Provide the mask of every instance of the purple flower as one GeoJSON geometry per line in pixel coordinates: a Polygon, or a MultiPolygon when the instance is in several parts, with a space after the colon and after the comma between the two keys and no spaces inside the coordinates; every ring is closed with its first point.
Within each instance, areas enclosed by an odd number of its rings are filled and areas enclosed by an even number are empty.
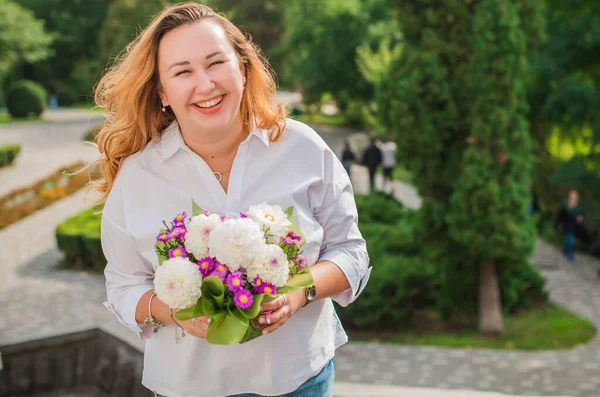
{"type": "Polygon", "coordinates": [[[258,293],[261,294],[275,295],[277,292],[277,288],[274,284],[265,282],[262,282],[260,285],[255,288],[258,293]]]}
{"type": "Polygon", "coordinates": [[[215,261],[215,267],[213,271],[211,272],[210,276],[216,276],[220,278],[223,282],[225,282],[229,273],[227,266],[217,261],[215,261]]]}
{"type": "Polygon", "coordinates": [[[185,240],[186,234],[187,232],[187,228],[183,225],[177,228],[178,237],[184,240],[185,240]]]}
{"type": "Polygon", "coordinates": [[[184,223],[187,217],[187,213],[184,211],[183,211],[174,218],[173,223],[176,226],[183,226],[184,223]]]}
{"type": "Polygon", "coordinates": [[[299,255],[295,257],[292,260],[295,266],[299,269],[304,269],[304,268],[306,265],[306,261],[304,257],[305,256],[299,255]]]}
{"type": "Polygon", "coordinates": [[[213,259],[213,258],[207,256],[197,261],[198,268],[201,273],[203,277],[207,277],[210,273],[211,274],[215,267],[215,263],[213,259]]]}
{"type": "Polygon", "coordinates": [[[180,230],[178,228],[173,228],[169,233],[170,240],[171,239],[179,238],[180,236],[180,230]]]}
{"type": "Polygon", "coordinates": [[[165,233],[160,233],[156,238],[156,240],[162,242],[166,242],[170,240],[171,238],[171,237],[170,233],[164,232],[165,233]]]}
{"type": "Polygon", "coordinates": [[[253,300],[253,295],[248,291],[244,289],[240,289],[235,292],[234,299],[235,304],[238,308],[242,309],[246,309],[252,306],[253,300]]]}
{"type": "Polygon", "coordinates": [[[169,258],[182,257],[182,258],[187,256],[187,252],[183,246],[179,245],[178,247],[173,249],[169,249],[168,254],[169,258]]]}
{"type": "Polygon", "coordinates": [[[238,271],[228,275],[227,280],[227,285],[230,291],[235,292],[244,286],[245,283],[241,276],[242,272],[238,271]]]}
{"type": "Polygon", "coordinates": [[[301,241],[302,239],[302,237],[294,232],[295,231],[291,231],[287,233],[286,237],[295,241],[301,241]]]}
{"type": "Polygon", "coordinates": [[[260,287],[261,283],[262,285],[262,280],[258,277],[260,276],[255,276],[254,280],[252,280],[252,285],[256,288],[260,287]]]}
{"type": "Polygon", "coordinates": [[[240,212],[240,218],[246,218],[249,216],[244,212],[240,212]]]}
{"type": "Polygon", "coordinates": [[[225,217],[227,216],[221,215],[220,218],[221,222],[224,222],[230,218],[225,217]]]}

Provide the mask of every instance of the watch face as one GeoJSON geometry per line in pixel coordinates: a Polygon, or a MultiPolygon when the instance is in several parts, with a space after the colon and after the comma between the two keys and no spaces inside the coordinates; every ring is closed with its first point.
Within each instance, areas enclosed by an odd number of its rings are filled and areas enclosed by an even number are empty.
{"type": "Polygon", "coordinates": [[[308,288],[306,292],[306,297],[308,301],[312,301],[315,299],[316,295],[316,288],[313,286],[312,286],[308,288]]]}

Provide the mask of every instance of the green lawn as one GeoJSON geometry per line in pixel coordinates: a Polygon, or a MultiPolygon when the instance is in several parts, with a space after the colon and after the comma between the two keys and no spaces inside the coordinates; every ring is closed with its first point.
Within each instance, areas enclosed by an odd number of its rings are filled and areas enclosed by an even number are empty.
{"type": "Polygon", "coordinates": [[[16,119],[11,117],[8,113],[4,112],[0,112],[0,125],[3,124],[17,123],[35,121],[40,121],[43,119],[40,117],[20,118],[16,119]]]}
{"type": "Polygon", "coordinates": [[[485,337],[477,333],[475,329],[457,333],[446,332],[430,333],[422,333],[410,332],[393,334],[389,333],[381,334],[348,331],[354,340],[371,341],[409,345],[426,345],[469,348],[484,348],[518,350],[542,350],[567,349],[587,342],[595,336],[596,330],[593,324],[588,320],[572,314],[559,306],[550,305],[525,312],[518,315],[505,317],[505,334],[499,337],[485,337]]]}
{"type": "Polygon", "coordinates": [[[312,124],[322,124],[327,125],[342,126],[346,125],[346,121],[344,117],[340,115],[331,116],[325,115],[321,113],[304,113],[300,115],[292,117],[295,119],[302,122],[312,124]]]}

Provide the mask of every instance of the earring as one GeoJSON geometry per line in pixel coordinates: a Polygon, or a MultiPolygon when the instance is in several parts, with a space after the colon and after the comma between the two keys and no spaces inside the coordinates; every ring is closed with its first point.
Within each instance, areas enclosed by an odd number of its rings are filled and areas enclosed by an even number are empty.
{"type": "Polygon", "coordinates": [[[162,109],[163,112],[167,111],[166,110],[165,106],[163,106],[162,109]]]}

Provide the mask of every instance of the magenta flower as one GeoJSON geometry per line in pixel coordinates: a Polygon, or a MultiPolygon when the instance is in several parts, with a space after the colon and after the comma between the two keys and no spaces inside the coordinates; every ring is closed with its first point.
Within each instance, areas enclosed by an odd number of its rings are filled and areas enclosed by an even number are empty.
{"type": "Polygon", "coordinates": [[[166,233],[160,233],[156,238],[156,240],[162,242],[166,242],[170,240],[171,238],[170,233],[164,232],[166,233]]]}
{"type": "Polygon", "coordinates": [[[292,260],[295,266],[299,269],[304,269],[306,265],[306,261],[304,257],[305,256],[299,255],[295,257],[292,260]]]}
{"type": "Polygon", "coordinates": [[[230,291],[235,292],[244,286],[245,283],[241,276],[243,274],[239,271],[238,271],[228,275],[227,280],[227,285],[230,291]]]}
{"type": "Polygon", "coordinates": [[[215,267],[213,271],[211,272],[210,276],[216,276],[220,278],[223,282],[225,282],[229,273],[227,266],[217,261],[215,261],[215,267]]]}
{"type": "Polygon", "coordinates": [[[183,211],[174,218],[173,223],[176,226],[183,226],[184,223],[187,217],[187,213],[184,211],[183,211]]]}
{"type": "Polygon", "coordinates": [[[286,237],[295,241],[299,241],[298,242],[302,240],[302,237],[294,232],[295,231],[291,231],[287,233],[286,237]]]}
{"type": "Polygon", "coordinates": [[[224,222],[230,218],[225,217],[227,216],[221,215],[220,218],[221,222],[224,222]]]}
{"type": "Polygon", "coordinates": [[[171,239],[179,238],[180,236],[180,230],[178,228],[173,228],[169,233],[170,240],[171,239]]]}
{"type": "Polygon", "coordinates": [[[240,212],[240,218],[246,218],[249,216],[244,212],[240,212]]]}
{"type": "Polygon", "coordinates": [[[198,268],[201,273],[203,277],[206,277],[212,273],[215,267],[215,263],[213,259],[213,258],[207,256],[197,261],[198,268]]]}
{"type": "Polygon", "coordinates": [[[187,252],[183,246],[179,245],[178,247],[173,249],[169,249],[168,254],[169,258],[181,257],[183,258],[187,256],[187,252]]]}
{"type": "Polygon", "coordinates": [[[274,284],[265,282],[262,282],[260,285],[255,288],[257,292],[257,293],[262,294],[275,295],[277,292],[277,288],[274,284]]]}
{"type": "Polygon", "coordinates": [[[187,232],[187,228],[183,225],[177,228],[178,237],[184,240],[185,240],[186,234],[187,232]]]}
{"type": "Polygon", "coordinates": [[[254,280],[252,280],[252,285],[256,288],[261,287],[259,286],[263,283],[262,280],[258,277],[260,276],[255,276],[254,280]]]}
{"type": "Polygon", "coordinates": [[[241,309],[246,309],[252,306],[253,300],[253,295],[248,291],[244,289],[240,289],[235,292],[234,298],[234,302],[237,307],[241,309]]]}

